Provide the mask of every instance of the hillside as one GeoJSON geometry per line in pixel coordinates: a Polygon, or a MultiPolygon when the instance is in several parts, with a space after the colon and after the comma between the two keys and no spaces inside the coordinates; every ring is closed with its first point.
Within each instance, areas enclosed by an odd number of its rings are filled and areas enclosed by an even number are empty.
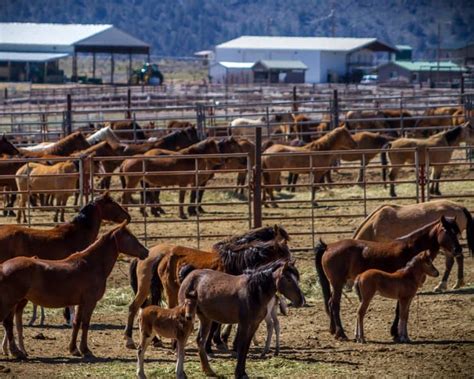
{"type": "Polygon", "coordinates": [[[214,45],[243,34],[252,35],[272,35],[331,36],[333,21],[336,36],[376,37],[393,44],[409,44],[414,47],[416,56],[432,57],[437,43],[437,23],[441,23],[442,44],[456,44],[474,39],[474,8],[469,0],[270,0],[60,0],[1,0],[0,21],[82,23],[111,23],[153,45],[153,55],[179,56],[190,55],[197,50],[210,48],[214,45]],[[334,6],[334,20],[329,16],[334,6]]]}

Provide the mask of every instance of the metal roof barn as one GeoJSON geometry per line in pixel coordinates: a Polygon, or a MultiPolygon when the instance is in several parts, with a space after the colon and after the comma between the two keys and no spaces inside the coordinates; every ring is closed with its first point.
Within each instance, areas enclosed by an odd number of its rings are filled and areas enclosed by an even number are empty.
{"type": "Polygon", "coordinates": [[[29,23],[0,23],[0,62],[20,62],[18,53],[28,53],[21,62],[46,62],[56,58],[52,54],[59,54],[56,59],[63,58],[64,54],[73,56],[73,69],[72,80],[77,80],[77,53],[91,53],[93,57],[93,63],[92,72],[95,79],[95,66],[96,62],[95,55],[99,53],[111,54],[111,82],[113,82],[114,70],[114,54],[129,54],[129,68],[131,72],[131,58],[133,54],[143,54],[149,56],[151,47],[146,43],[109,24],[51,24],[29,23]],[[16,59],[7,59],[11,57],[16,59]]]}
{"type": "MultiPolygon", "coordinates": [[[[264,36],[243,36],[217,45],[215,49],[215,62],[256,62],[261,60],[268,61],[301,61],[307,68],[305,80],[310,83],[321,83],[333,81],[341,81],[349,78],[356,71],[362,72],[375,67],[375,54],[380,52],[387,53],[386,61],[390,60],[390,54],[397,52],[396,48],[375,38],[288,37],[264,36]]],[[[210,69],[210,77],[217,82],[225,80],[221,70],[216,70],[217,65],[212,65],[210,69]]]]}

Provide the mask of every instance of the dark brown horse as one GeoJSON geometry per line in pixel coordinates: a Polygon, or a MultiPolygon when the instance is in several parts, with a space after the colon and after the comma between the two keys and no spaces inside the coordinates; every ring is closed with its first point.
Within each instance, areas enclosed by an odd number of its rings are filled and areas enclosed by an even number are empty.
{"type": "MultiPolygon", "coordinates": [[[[389,272],[393,272],[401,268],[418,253],[429,249],[432,259],[435,258],[441,247],[455,257],[463,253],[457,237],[460,231],[455,219],[442,217],[438,220],[428,224],[403,237],[397,239],[392,242],[375,242],[349,239],[343,240],[327,245],[320,241],[319,245],[315,247],[315,262],[324,297],[326,311],[330,318],[330,331],[337,339],[347,340],[340,317],[340,303],[343,287],[347,281],[354,281],[357,275],[369,269],[378,269],[389,272]]],[[[392,327],[392,335],[397,336],[397,326],[392,327]]]]}
{"type": "Polygon", "coordinates": [[[430,253],[426,251],[417,255],[403,268],[391,273],[375,269],[370,269],[357,276],[354,287],[361,303],[357,312],[357,320],[355,340],[358,342],[365,343],[363,320],[368,308],[370,302],[378,291],[382,296],[398,300],[399,308],[398,337],[396,341],[404,343],[409,342],[407,327],[409,311],[410,305],[418,289],[424,282],[427,275],[434,277],[439,276],[439,272],[433,265],[430,253]]]}
{"type": "Polygon", "coordinates": [[[19,155],[21,154],[19,150],[9,141],[5,135],[6,134],[3,134],[0,140],[0,155],[10,155],[14,156],[19,155]]]}
{"type": "Polygon", "coordinates": [[[291,254],[287,246],[289,237],[285,229],[276,225],[272,227],[264,227],[255,229],[248,232],[231,237],[214,245],[211,251],[205,251],[168,244],[159,244],[152,247],[148,258],[143,261],[133,261],[130,267],[130,282],[136,296],[129,307],[129,314],[125,333],[126,345],[130,348],[136,348],[131,335],[135,317],[140,307],[144,304],[151,292],[153,304],[157,304],[161,301],[163,288],[170,308],[178,304],[177,298],[179,287],[181,282],[179,274],[182,268],[187,265],[198,269],[205,268],[223,271],[232,274],[242,274],[245,269],[259,266],[281,258],[290,258],[291,254]]]}
{"type": "Polygon", "coordinates": [[[303,306],[305,302],[304,296],[299,286],[299,274],[294,265],[287,260],[279,260],[253,270],[248,270],[244,274],[236,276],[217,271],[206,269],[196,270],[190,273],[183,281],[178,294],[179,303],[184,304],[185,296],[189,291],[196,291],[198,305],[197,314],[200,321],[200,326],[197,341],[202,370],[208,376],[216,376],[209,364],[205,347],[211,328],[212,322],[231,324],[238,324],[237,335],[237,365],[235,371],[235,378],[248,378],[245,368],[248,351],[252,339],[259,325],[266,315],[268,303],[274,298],[277,291],[290,300],[297,307],[303,306]]]}
{"type": "Polygon", "coordinates": [[[105,292],[107,279],[111,272],[120,253],[143,259],[148,256],[148,251],[126,227],[126,220],[120,226],[108,232],[86,249],[63,260],[56,261],[27,257],[17,257],[7,261],[0,266],[0,318],[3,322],[9,344],[10,353],[15,357],[24,359],[27,355],[23,343],[22,326],[21,322],[23,310],[27,300],[45,307],[60,308],[72,305],[79,306],[74,320],[72,336],[69,346],[70,353],[75,356],[92,356],[87,340],[91,316],[97,303],[103,296],[105,292]],[[14,315],[16,320],[19,333],[19,349],[16,344],[13,333],[13,321],[14,315]],[[82,336],[80,345],[78,350],[76,343],[79,328],[82,328],[82,336]]]}

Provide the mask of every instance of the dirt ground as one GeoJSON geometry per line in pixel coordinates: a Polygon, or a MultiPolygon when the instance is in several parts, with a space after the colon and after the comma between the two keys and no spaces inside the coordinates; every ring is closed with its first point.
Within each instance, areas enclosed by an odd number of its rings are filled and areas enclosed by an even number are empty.
{"type": "MultiPolygon", "coordinates": [[[[301,309],[290,308],[289,316],[280,318],[282,329],[280,357],[259,358],[263,336],[263,326],[259,331],[260,346],[253,346],[248,361],[248,374],[252,377],[344,377],[353,376],[472,377],[474,369],[474,260],[468,256],[465,261],[466,288],[438,295],[431,291],[438,281],[430,278],[412,305],[409,330],[413,343],[406,345],[395,344],[391,341],[389,329],[395,306],[394,301],[375,297],[366,317],[365,330],[368,341],[365,345],[335,341],[328,331],[328,319],[324,311],[319,285],[316,280],[312,253],[296,251],[297,265],[302,275],[302,286],[309,305],[301,309]]],[[[93,315],[91,332],[89,336],[90,346],[97,358],[89,361],[68,356],[67,345],[71,331],[63,323],[60,310],[47,310],[46,327],[25,327],[25,344],[29,354],[28,361],[19,363],[0,355],[0,377],[132,377],[135,372],[135,351],[126,349],[122,335],[129,303],[132,295],[128,282],[128,260],[119,260],[108,282],[108,290],[93,315]]],[[[313,209],[309,204],[310,196],[306,189],[301,189],[294,196],[285,191],[280,195],[281,199],[296,202],[282,203],[280,209],[264,209],[265,224],[282,223],[293,237],[290,246],[295,250],[311,248],[313,237],[310,216],[314,211],[318,217],[314,221],[314,237],[322,235],[328,242],[350,235],[364,217],[379,205],[390,200],[386,197],[387,191],[382,185],[373,184],[366,188],[365,196],[369,201],[364,204],[364,189],[353,185],[323,189],[318,194],[318,200],[326,200],[331,207],[313,209]]],[[[207,214],[200,217],[199,232],[209,237],[201,240],[200,247],[204,249],[220,238],[212,235],[228,235],[248,229],[248,202],[231,197],[229,191],[215,190],[205,194],[207,214]]],[[[176,206],[165,206],[168,213],[160,219],[149,218],[146,228],[137,209],[130,209],[135,222],[131,229],[142,239],[147,236],[147,244],[151,247],[159,238],[168,242],[197,246],[196,234],[198,225],[194,217],[186,222],[177,222],[176,206]]],[[[442,193],[474,210],[474,172],[463,169],[453,169],[449,171],[450,182],[442,183],[442,193]]],[[[174,377],[174,354],[167,348],[150,348],[146,355],[145,370],[150,377],[174,377]]],[[[342,318],[348,335],[352,337],[358,300],[352,292],[342,304],[342,318]]],[[[218,353],[211,363],[217,373],[226,377],[232,377],[236,359],[218,353]]],[[[186,370],[189,377],[202,377],[193,336],[188,344],[186,370]]],[[[398,186],[400,204],[414,202],[415,183],[405,183],[398,186]]],[[[52,214],[32,209],[34,223],[51,222],[52,214]]],[[[341,169],[333,178],[339,182],[354,176],[348,169],[341,169]]],[[[176,192],[163,193],[161,198],[170,204],[176,201],[176,192]]],[[[215,181],[215,185],[232,183],[234,178],[226,176],[215,181]]],[[[434,264],[441,270],[445,264],[440,256],[434,264]]],[[[407,180],[413,177],[407,172],[401,179],[407,180]]],[[[369,174],[374,182],[379,173],[369,174]]],[[[453,274],[449,286],[455,282],[453,274]]],[[[14,222],[11,218],[3,221],[14,222]]]]}

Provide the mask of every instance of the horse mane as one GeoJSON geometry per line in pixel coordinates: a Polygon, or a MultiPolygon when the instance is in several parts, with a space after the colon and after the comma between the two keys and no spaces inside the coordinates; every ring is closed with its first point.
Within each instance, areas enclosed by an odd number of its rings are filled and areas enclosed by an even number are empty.
{"type": "Polygon", "coordinates": [[[82,133],[78,131],[71,134],[63,138],[57,142],[52,146],[46,149],[45,152],[50,155],[60,155],[65,152],[67,146],[71,144],[75,141],[79,141],[84,143],[84,145],[89,145],[89,144],[86,139],[82,133]]]}
{"type": "Polygon", "coordinates": [[[431,228],[433,226],[439,222],[439,220],[436,220],[432,222],[427,224],[403,236],[398,237],[396,240],[401,240],[412,239],[417,237],[421,234],[425,233],[427,229],[431,228]]]}
{"type": "Polygon", "coordinates": [[[85,226],[89,226],[90,224],[90,220],[93,215],[93,213],[95,209],[96,204],[96,200],[90,202],[81,208],[78,214],[73,218],[72,223],[77,224],[84,224],[85,226]]]}
{"type": "Polygon", "coordinates": [[[291,254],[287,245],[286,244],[271,240],[265,242],[259,241],[242,245],[238,249],[232,250],[228,249],[219,251],[219,255],[224,267],[225,272],[230,274],[237,275],[243,273],[245,269],[251,268],[255,268],[274,260],[278,258],[290,258],[291,254]]]}
{"type": "Polygon", "coordinates": [[[283,227],[275,225],[277,226],[267,226],[253,229],[243,234],[235,235],[221,241],[213,245],[213,250],[215,251],[222,252],[228,250],[237,250],[243,246],[250,244],[257,241],[263,242],[272,241],[277,237],[277,233],[286,243],[290,240],[290,238],[286,230],[283,227]]]}
{"type": "Polygon", "coordinates": [[[305,145],[303,146],[312,150],[329,150],[334,142],[338,137],[340,133],[345,132],[343,131],[347,130],[341,127],[338,127],[316,140],[305,145]]]}
{"type": "Polygon", "coordinates": [[[99,153],[99,150],[108,149],[106,148],[113,149],[107,141],[102,141],[84,150],[81,150],[72,154],[72,156],[76,156],[87,155],[94,153],[99,153]]]}
{"type": "Polygon", "coordinates": [[[180,150],[179,152],[183,154],[197,154],[206,153],[206,150],[210,143],[211,144],[215,144],[217,149],[217,145],[215,140],[210,138],[209,138],[194,144],[186,148],[180,150]]]}
{"type": "Polygon", "coordinates": [[[462,126],[457,126],[444,132],[444,136],[449,145],[450,144],[456,141],[460,136],[462,132],[462,126]]]}

